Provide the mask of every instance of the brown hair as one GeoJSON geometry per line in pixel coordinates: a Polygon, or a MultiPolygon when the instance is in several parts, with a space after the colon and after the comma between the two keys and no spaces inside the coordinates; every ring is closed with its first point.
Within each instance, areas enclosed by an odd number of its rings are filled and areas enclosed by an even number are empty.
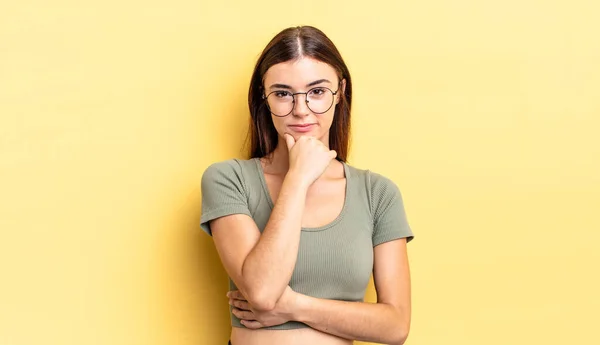
{"type": "Polygon", "coordinates": [[[337,160],[346,162],[348,153],[350,133],[350,116],[352,93],[352,85],[349,71],[339,52],[331,40],[319,29],[309,26],[299,26],[285,29],[276,35],[267,45],[257,61],[251,80],[248,96],[248,103],[251,117],[248,135],[250,139],[250,158],[258,158],[263,157],[273,152],[277,144],[278,136],[272,122],[271,115],[262,97],[264,92],[263,78],[268,69],[276,64],[304,57],[309,57],[328,64],[334,68],[340,81],[345,78],[345,91],[340,94],[340,101],[336,104],[334,117],[329,134],[329,147],[337,153],[337,160]]]}

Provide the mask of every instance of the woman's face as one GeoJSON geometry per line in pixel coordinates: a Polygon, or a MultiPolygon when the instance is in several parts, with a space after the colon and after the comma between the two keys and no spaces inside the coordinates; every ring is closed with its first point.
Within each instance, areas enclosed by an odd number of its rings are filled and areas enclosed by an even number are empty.
{"type": "Polygon", "coordinates": [[[311,136],[319,139],[327,146],[329,146],[329,130],[333,120],[335,109],[343,90],[343,86],[339,81],[336,71],[330,65],[311,58],[304,57],[297,60],[288,61],[271,66],[264,75],[264,81],[265,95],[272,113],[279,115],[285,115],[289,112],[287,116],[276,116],[272,114],[272,120],[280,138],[287,132],[296,140],[302,136],[311,136]],[[327,88],[334,92],[338,91],[338,86],[342,87],[334,96],[327,88]],[[307,94],[292,94],[310,92],[307,94]],[[308,97],[308,105],[306,101],[308,97]]]}

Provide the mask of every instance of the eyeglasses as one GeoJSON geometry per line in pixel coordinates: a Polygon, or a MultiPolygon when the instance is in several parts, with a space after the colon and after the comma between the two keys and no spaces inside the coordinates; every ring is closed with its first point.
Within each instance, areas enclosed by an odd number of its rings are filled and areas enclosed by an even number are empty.
{"type": "Polygon", "coordinates": [[[306,92],[299,92],[295,93],[285,90],[276,90],[263,97],[270,112],[275,116],[284,117],[292,113],[294,107],[296,95],[304,94],[306,104],[310,111],[316,114],[322,114],[328,111],[334,103],[334,97],[339,91],[339,87],[335,92],[326,87],[319,86],[311,89],[306,92]]]}

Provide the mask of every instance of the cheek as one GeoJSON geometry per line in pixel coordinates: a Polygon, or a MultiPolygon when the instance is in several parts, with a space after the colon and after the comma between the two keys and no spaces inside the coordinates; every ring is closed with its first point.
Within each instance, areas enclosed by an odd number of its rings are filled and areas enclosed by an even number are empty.
{"type": "Polygon", "coordinates": [[[282,132],[281,131],[284,126],[284,123],[282,119],[282,118],[277,117],[273,116],[271,116],[273,125],[278,132],[282,132]]]}
{"type": "Polygon", "coordinates": [[[323,126],[330,127],[333,121],[334,117],[335,116],[336,116],[335,112],[335,108],[332,109],[323,115],[320,121],[322,125],[323,126]]]}

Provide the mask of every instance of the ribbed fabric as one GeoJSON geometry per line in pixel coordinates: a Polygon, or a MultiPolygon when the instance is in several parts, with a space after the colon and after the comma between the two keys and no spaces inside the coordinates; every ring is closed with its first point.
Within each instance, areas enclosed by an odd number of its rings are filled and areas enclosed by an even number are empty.
{"type": "MultiPolygon", "coordinates": [[[[371,171],[358,169],[343,162],[346,179],[346,194],[343,208],[337,218],[329,224],[316,228],[302,228],[298,256],[289,286],[296,292],[319,298],[353,301],[363,301],[365,293],[373,268],[373,247],[382,243],[401,238],[411,241],[414,236],[406,218],[402,197],[397,185],[387,178],[371,171]]],[[[233,159],[212,164],[203,174],[201,186],[202,192],[202,212],[200,224],[201,228],[212,236],[209,221],[229,214],[245,214],[253,218],[262,233],[274,206],[270,197],[260,162],[257,158],[247,160],[233,159]]],[[[267,329],[295,329],[309,326],[298,322],[290,322],[267,329]]],[[[232,327],[244,327],[238,318],[231,314],[232,327]]],[[[230,290],[237,290],[234,282],[230,279],[230,290]]]]}

